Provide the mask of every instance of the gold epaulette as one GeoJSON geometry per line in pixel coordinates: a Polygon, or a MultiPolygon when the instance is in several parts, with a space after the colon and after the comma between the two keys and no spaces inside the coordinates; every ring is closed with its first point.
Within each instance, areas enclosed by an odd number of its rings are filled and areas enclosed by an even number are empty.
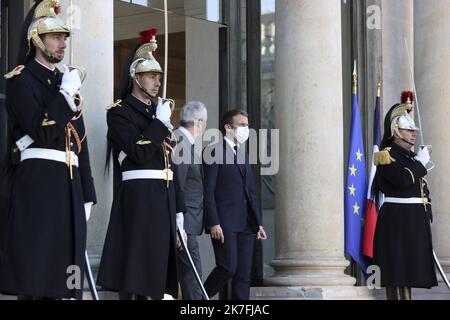
{"type": "Polygon", "coordinates": [[[109,105],[109,106],[105,109],[109,111],[110,110],[117,107],[121,107],[122,100],[120,99],[117,100],[109,105]]]}
{"type": "Polygon", "coordinates": [[[152,144],[152,142],[150,140],[146,139],[142,139],[138,141],[137,140],[136,145],[142,145],[140,146],[145,145],[152,144]]]}
{"type": "Polygon", "coordinates": [[[21,74],[21,73],[25,67],[24,65],[20,65],[16,67],[13,70],[6,74],[4,76],[5,79],[8,80],[16,76],[21,74]]]}
{"type": "Polygon", "coordinates": [[[390,154],[390,152],[391,148],[385,148],[385,149],[379,152],[374,153],[374,165],[378,166],[379,165],[388,165],[396,161],[390,154]]]}

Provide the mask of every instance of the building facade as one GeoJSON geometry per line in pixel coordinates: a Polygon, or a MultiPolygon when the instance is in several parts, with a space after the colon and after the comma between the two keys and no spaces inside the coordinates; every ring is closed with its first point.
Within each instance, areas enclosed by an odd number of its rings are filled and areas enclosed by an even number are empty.
{"type": "MultiPolygon", "coordinates": [[[[426,143],[434,146],[432,158],[437,167],[429,174],[435,221],[433,225],[434,247],[446,271],[450,272],[450,199],[446,195],[450,189],[450,183],[446,177],[450,170],[450,164],[447,160],[444,128],[450,115],[446,110],[446,89],[450,84],[450,73],[447,66],[450,44],[436,33],[435,29],[450,30],[449,14],[450,0],[435,0],[432,4],[424,0],[228,0],[169,0],[169,64],[167,96],[175,99],[178,111],[187,100],[201,100],[208,106],[210,127],[217,129],[220,115],[231,108],[240,108],[248,111],[252,128],[279,129],[279,143],[269,147],[279,149],[279,170],[277,174],[256,178],[269,239],[255,251],[253,298],[373,299],[380,296],[380,292],[368,290],[344,253],[344,192],[351,108],[351,73],[356,59],[359,79],[359,102],[366,149],[365,158],[371,159],[372,124],[377,81],[382,81],[382,105],[385,112],[398,101],[401,91],[413,88],[409,61],[412,65],[421,111],[423,131],[426,143]]],[[[99,202],[94,208],[88,227],[88,248],[94,267],[98,266],[108,223],[112,196],[112,175],[105,175],[104,168],[106,149],[106,107],[113,101],[125,58],[136,42],[140,31],[153,27],[158,29],[159,50],[157,58],[164,65],[164,31],[163,1],[61,0],[65,18],[75,31],[70,39],[66,62],[84,67],[89,73],[82,92],[87,102],[85,116],[90,141],[91,161],[99,202]]],[[[19,28],[32,1],[1,0],[1,74],[14,67],[19,28]]],[[[6,117],[4,113],[4,79],[0,83],[0,154],[6,150],[6,117]]],[[[208,275],[215,263],[209,238],[204,236],[201,242],[204,276],[208,275]]],[[[433,291],[435,297],[446,297],[441,287],[433,291]]],[[[432,297],[426,291],[416,291],[422,298],[432,297]]],[[[179,122],[177,111],[173,123],[179,122]]]]}

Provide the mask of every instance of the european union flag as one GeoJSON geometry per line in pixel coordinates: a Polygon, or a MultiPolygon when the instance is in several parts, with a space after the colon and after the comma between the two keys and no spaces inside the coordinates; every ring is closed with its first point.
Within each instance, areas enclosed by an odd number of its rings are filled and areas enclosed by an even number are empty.
{"type": "Polygon", "coordinates": [[[362,240],[364,220],[364,214],[366,199],[366,170],[360,117],[356,87],[356,75],[352,98],[352,116],[350,138],[350,147],[347,170],[347,179],[345,193],[345,252],[350,255],[355,260],[365,273],[367,269],[367,261],[362,252],[362,240]]]}

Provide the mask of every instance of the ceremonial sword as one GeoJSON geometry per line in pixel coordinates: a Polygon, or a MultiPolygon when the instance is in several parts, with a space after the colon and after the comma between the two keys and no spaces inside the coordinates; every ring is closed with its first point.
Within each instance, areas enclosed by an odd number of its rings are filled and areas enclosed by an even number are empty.
{"type": "Polygon", "coordinates": [[[208,295],[205,289],[202,281],[198,273],[192,258],[189,251],[186,243],[181,231],[181,227],[183,226],[178,225],[177,232],[178,237],[181,242],[183,250],[184,250],[189,260],[191,268],[195,275],[198,284],[201,289],[202,293],[203,296],[205,300],[210,300],[208,295]]]}
{"type": "Polygon", "coordinates": [[[88,254],[86,249],[85,254],[85,270],[89,287],[93,300],[100,300],[98,294],[96,287],[95,281],[94,280],[93,275],[90,264],[88,254]]]}

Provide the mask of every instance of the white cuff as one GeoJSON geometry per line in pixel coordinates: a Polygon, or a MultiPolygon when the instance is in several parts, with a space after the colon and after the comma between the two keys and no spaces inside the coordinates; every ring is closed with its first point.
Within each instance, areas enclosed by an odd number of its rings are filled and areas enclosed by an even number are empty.
{"type": "Polygon", "coordinates": [[[176,218],[177,228],[179,228],[182,233],[184,230],[184,214],[181,212],[176,214],[176,218]]]}
{"type": "Polygon", "coordinates": [[[72,111],[75,112],[79,111],[75,103],[74,98],[69,95],[64,89],[60,89],[60,93],[63,95],[72,111]]]}
{"type": "Polygon", "coordinates": [[[86,217],[86,221],[89,221],[91,213],[92,205],[93,207],[93,202],[89,202],[84,204],[86,217]]]}

